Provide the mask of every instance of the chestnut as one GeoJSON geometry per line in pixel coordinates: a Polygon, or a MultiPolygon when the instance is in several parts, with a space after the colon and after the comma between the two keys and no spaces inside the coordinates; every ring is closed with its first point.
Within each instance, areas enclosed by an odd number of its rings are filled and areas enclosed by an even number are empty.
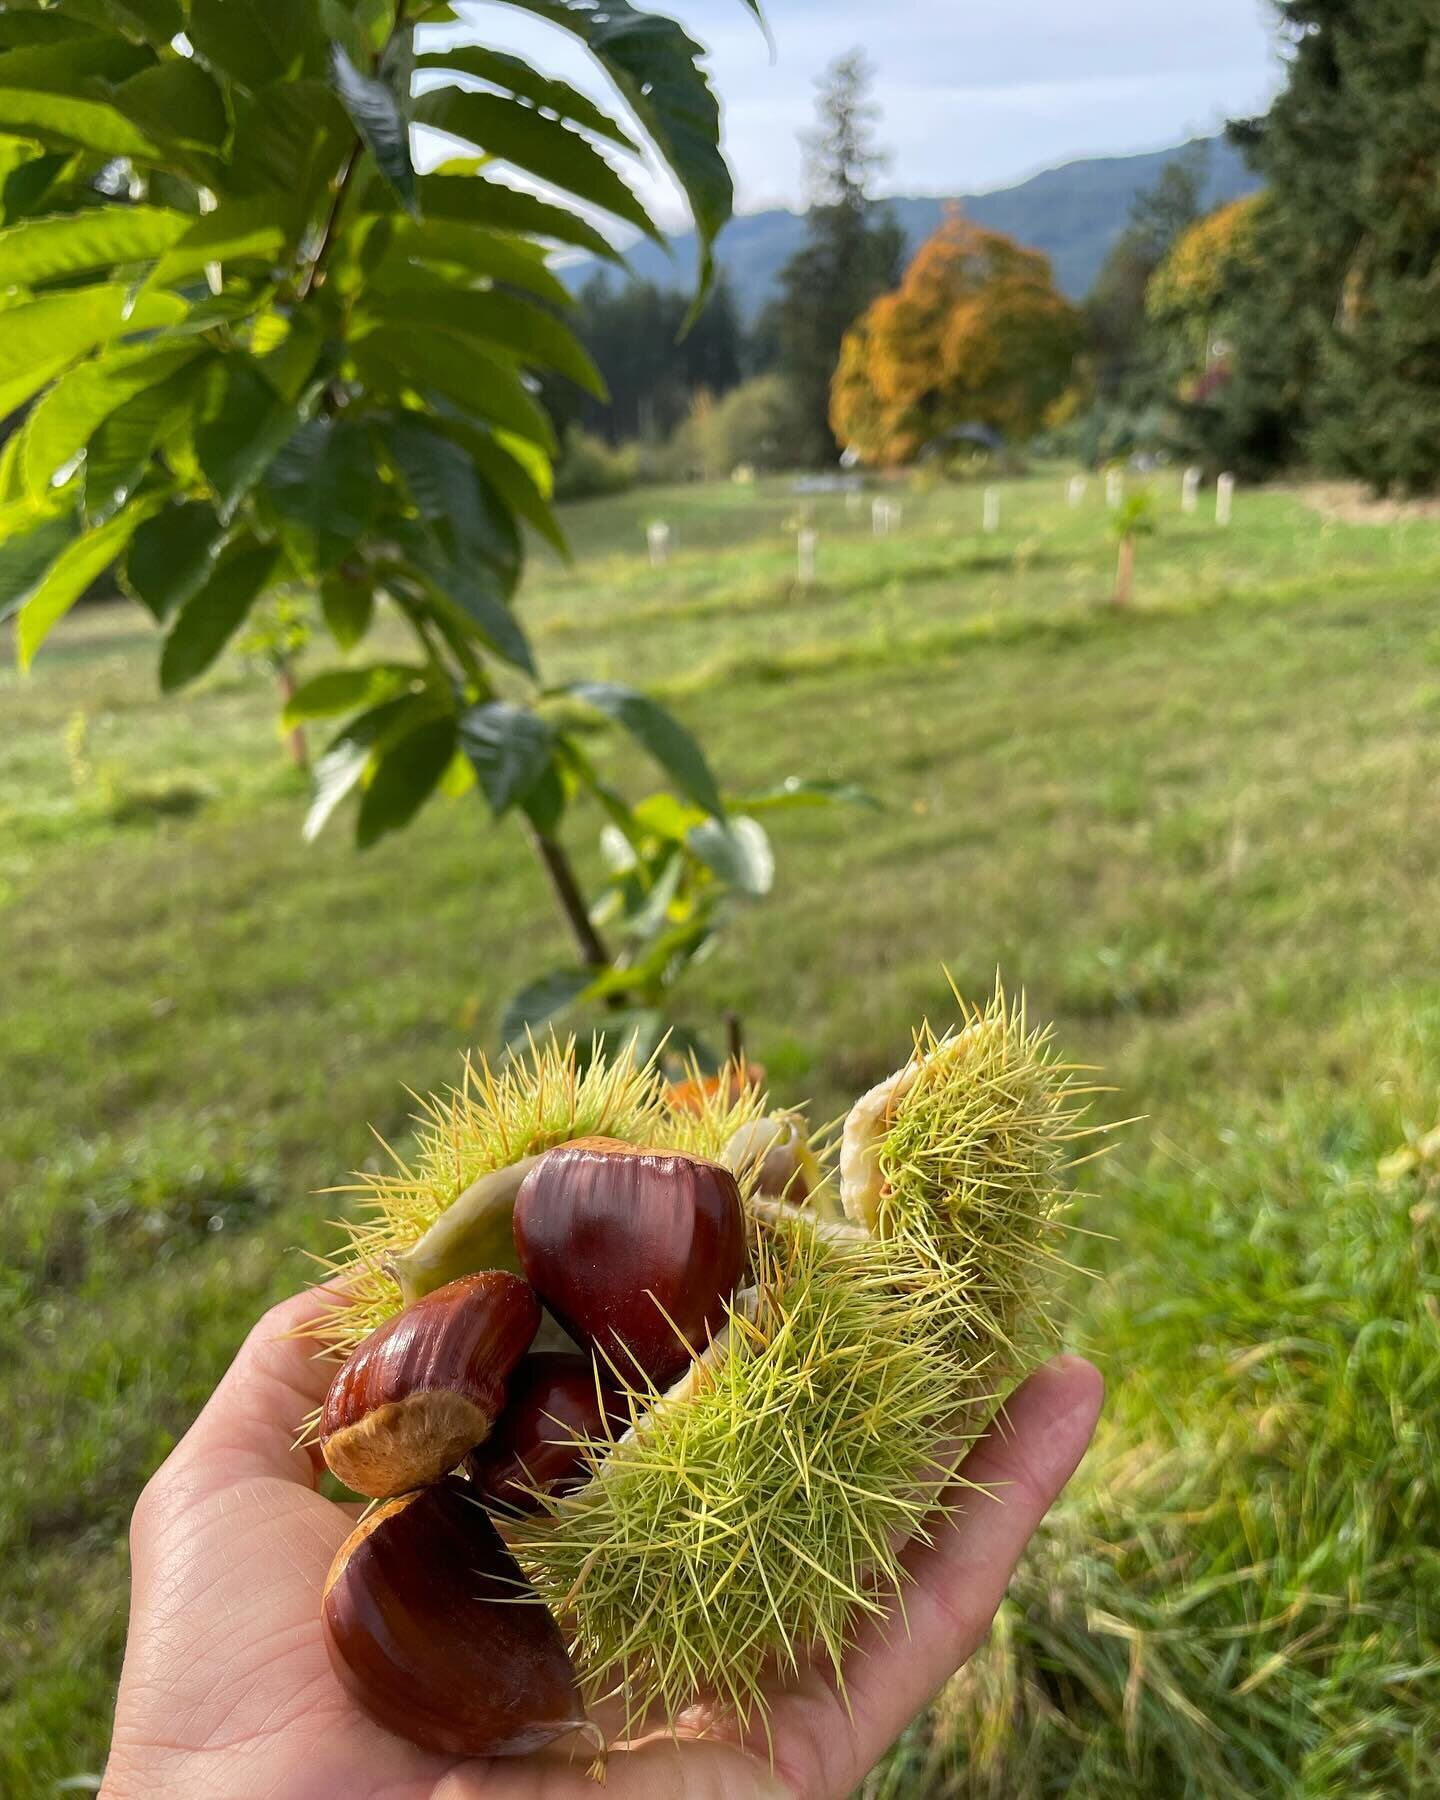
{"type": "Polygon", "coordinates": [[[506,1380],[535,1337],[542,1313],[531,1285],[516,1275],[492,1271],[466,1276],[441,1287],[387,1321],[359,1345],[332,1381],[320,1415],[320,1445],[331,1472],[357,1492],[383,1499],[441,1479],[488,1435],[504,1404],[506,1380]]]}
{"type": "Polygon", "coordinates": [[[583,1443],[606,1440],[609,1431],[618,1434],[629,1424],[629,1412],[623,1399],[589,1356],[541,1352],[524,1357],[511,1378],[506,1407],[489,1438],[466,1458],[466,1470],[483,1499],[525,1512],[537,1509],[536,1493],[562,1494],[582,1483],[589,1471],[583,1443]]]}
{"type": "Polygon", "coordinates": [[[322,1630],[335,1675],[358,1706],[381,1725],[428,1751],[457,1756],[522,1755],[573,1729],[589,1729],[574,1667],[554,1618],[532,1590],[468,1483],[454,1477],[391,1501],[372,1512],[341,1545],[327,1577],[322,1600],[322,1630]]]}
{"type": "Polygon", "coordinates": [[[746,1262],[745,1225],[734,1173],[722,1165],[678,1150],[643,1148],[605,1138],[578,1139],[544,1153],[525,1177],[515,1201],[514,1234],[522,1268],[546,1305],[577,1343],[596,1352],[627,1382],[638,1373],[659,1388],[667,1387],[724,1322],[726,1304],[743,1275],[746,1262]]]}

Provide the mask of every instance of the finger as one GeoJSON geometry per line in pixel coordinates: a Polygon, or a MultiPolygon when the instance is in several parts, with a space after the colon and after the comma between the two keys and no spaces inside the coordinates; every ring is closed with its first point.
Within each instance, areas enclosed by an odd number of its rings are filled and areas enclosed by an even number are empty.
{"type": "Polygon", "coordinates": [[[946,1500],[959,1504],[960,1512],[933,1527],[931,1544],[914,1544],[903,1561],[913,1581],[887,1618],[867,1624],[846,1664],[846,1700],[838,1696],[832,1677],[818,1670],[776,1707],[773,1721],[778,1765],[791,1775],[799,1792],[827,1796],[848,1794],[984,1639],[1022,1551],[1080,1462],[1093,1434],[1103,1398],[1103,1380],[1092,1364],[1066,1355],[1040,1368],[1018,1389],[962,1464],[946,1500]]]}
{"type": "Polygon", "coordinates": [[[199,1458],[224,1471],[226,1480],[270,1476],[313,1486],[323,1464],[314,1446],[297,1447],[296,1439],[308,1417],[321,1404],[336,1367],[313,1340],[295,1335],[316,1321],[333,1301],[333,1289],[308,1289],[268,1310],[250,1331],[235,1358],[177,1450],[176,1461],[190,1464],[199,1458]]]}

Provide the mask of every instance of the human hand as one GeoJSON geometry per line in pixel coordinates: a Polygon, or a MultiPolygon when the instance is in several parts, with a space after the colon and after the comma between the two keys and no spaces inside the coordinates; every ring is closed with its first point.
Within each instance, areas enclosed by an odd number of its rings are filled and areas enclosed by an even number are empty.
{"type": "MultiPolygon", "coordinates": [[[[300,1421],[322,1400],[331,1372],[290,1335],[318,1312],[318,1297],[307,1293],[270,1310],[255,1327],[196,1422],[142,1493],[131,1525],[132,1594],[129,1632],[103,1800],[594,1800],[584,1753],[481,1760],[428,1754],[382,1730],[353,1706],[331,1672],[320,1628],[320,1591],[331,1560],[354,1523],[353,1513],[318,1494],[319,1453],[293,1447],[300,1421]]],[[[661,1735],[611,1754],[606,1792],[619,1800],[842,1800],[983,1640],[1019,1556],[1086,1450],[1102,1402],[1100,1375],[1080,1358],[1061,1357],[1030,1376],[960,1468],[964,1479],[994,1495],[968,1492],[962,1517],[937,1525],[932,1545],[911,1547],[904,1612],[865,1624],[846,1666],[846,1700],[821,1669],[775,1684],[772,1709],[773,1763],[763,1747],[743,1744],[732,1720],[708,1718],[703,1737],[661,1735]]]]}

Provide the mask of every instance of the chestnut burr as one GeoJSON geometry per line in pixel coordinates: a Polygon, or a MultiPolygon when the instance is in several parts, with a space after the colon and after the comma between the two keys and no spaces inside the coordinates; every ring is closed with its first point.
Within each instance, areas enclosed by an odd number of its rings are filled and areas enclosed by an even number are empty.
{"type": "Polygon", "coordinates": [[[519,1276],[493,1271],[463,1277],[438,1289],[383,1324],[355,1350],[333,1380],[322,1410],[319,1439],[326,1462],[337,1477],[358,1492],[383,1499],[440,1480],[488,1435],[503,1406],[507,1378],[534,1339],[542,1315],[535,1292],[519,1276]]]}
{"type": "Polygon", "coordinates": [[[384,1727],[429,1751],[458,1756],[507,1756],[527,1753],[572,1729],[596,1730],[588,1724],[576,1676],[557,1624],[529,1585],[468,1483],[454,1477],[381,1505],[342,1544],[326,1580],[322,1604],[323,1633],[335,1676],[361,1709],[384,1727]]]}
{"type": "Polygon", "coordinates": [[[543,1155],[524,1178],[515,1204],[514,1231],[522,1268],[546,1305],[576,1342],[599,1353],[626,1382],[641,1376],[661,1389],[672,1381],[724,1322],[726,1304],[742,1277],[747,1256],[741,1199],[733,1173],[723,1165],[680,1151],[641,1148],[606,1138],[588,1138],[562,1145],[543,1155]]]}

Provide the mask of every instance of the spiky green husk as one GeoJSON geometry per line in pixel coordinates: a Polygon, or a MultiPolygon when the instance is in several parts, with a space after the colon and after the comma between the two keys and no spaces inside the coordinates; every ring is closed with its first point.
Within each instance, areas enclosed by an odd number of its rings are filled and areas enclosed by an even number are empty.
{"type": "MultiPolygon", "coordinates": [[[[1063,1169],[1071,1159],[1085,1087],[1000,991],[982,1011],[964,1007],[964,1029],[940,1038],[925,1025],[915,1039],[915,1074],[876,1110],[878,1190],[868,1232],[775,1206],[755,1210],[755,1318],[739,1310],[683,1400],[651,1408],[655,1395],[632,1395],[635,1429],[617,1445],[596,1444],[592,1479],[578,1492],[507,1528],[530,1574],[565,1623],[592,1699],[617,1694],[631,1726],[677,1715],[705,1693],[764,1728],[766,1680],[818,1653],[837,1671],[863,1619],[903,1599],[901,1549],[934,1515],[959,1450],[982,1426],[998,1394],[1045,1347],[1047,1299],[1062,1265],[1053,1243],[1063,1169]]],[[[546,1044],[500,1072],[469,1064],[461,1087],[425,1106],[415,1164],[362,1182],[369,1218],[337,1264],[351,1295],[319,1329],[331,1345],[346,1350],[400,1305],[387,1262],[411,1248],[476,1177],[575,1136],[597,1134],[717,1156],[736,1128],[764,1111],[764,1097],[719,1086],[695,1110],[674,1111],[655,1068],[593,1060],[579,1072],[573,1045],[546,1044]]]]}
{"type": "Polygon", "coordinates": [[[310,1334],[342,1357],[402,1306],[402,1295],[389,1267],[392,1258],[411,1249],[464,1190],[483,1175],[575,1138],[594,1134],[716,1157],[736,1128],[764,1111],[764,1097],[751,1088],[733,1096],[727,1083],[692,1110],[675,1111],[668,1102],[668,1085],[655,1062],[641,1063],[623,1054],[609,1063],[595,1047],[582,1068],[575,1041],[546,1038],[496,1071],[484,1057],[466,1059],[460,1084],[437,1096],[419,1099],[414,1158],[407,1163],[380,1140],[394,1167],[384,1171],[358,1174],[354,1183],[330,1191],[355,1196],[360,1218],[338,1223],[349,1241],[322,1265],[343,1284],[344,1296],[310,1328],[310,1334]]]}
{"type": "Polygon", "coordinates": [[[1011,1002],[1000,986],[984,1009],[970,1006],[956,993],[964,1025],[940,1039],[926,1023],[915,1036],[915,1078],[895,1104],[877,1154],[880,1187],[875,1228],[949,1313],[949,1331],[967,1360],[985,1359],[995,1379],[1020,1372],[1055,1337],[1049,1308],[1066,1265],[1055,1249],[1064,1170],[1075,1161],[1075,1144],[1095,1130],[1080,1123],[1092,1087],[1080,1082],[1083,1071],[1058,1059],[1050,1028],[1030,1029],[1023,999],[1011,1002]]]}
{"type": "Polygon", "coordinates": [[[932,1298],[897,1294],[888,1250],[877,1242],[837,1251],[802,1218],[779,1224],[756,1253],[759,1301],[755,1320],[733,1313],[728,1346],[683,1403],[664,1404],[608,1454],[587,1486],[516,1529],[516,1549],[540,1591],[569,1622],[577,1664],[587,1673],[591,1700],[617,1693],[632,1730],[652,1710],[671,1720],[701,1692],[717,1697],[748,1723],[765,1718],[764,1681],[818,1651],[840,1676],[843,1655],[864,1617],[883,1611],[901,1583],[900,1549],[931,1519],[952,1465],[938,1455],[940,1428],[967,1389],[967,1371],[937,1343],[932,1298]]]}

